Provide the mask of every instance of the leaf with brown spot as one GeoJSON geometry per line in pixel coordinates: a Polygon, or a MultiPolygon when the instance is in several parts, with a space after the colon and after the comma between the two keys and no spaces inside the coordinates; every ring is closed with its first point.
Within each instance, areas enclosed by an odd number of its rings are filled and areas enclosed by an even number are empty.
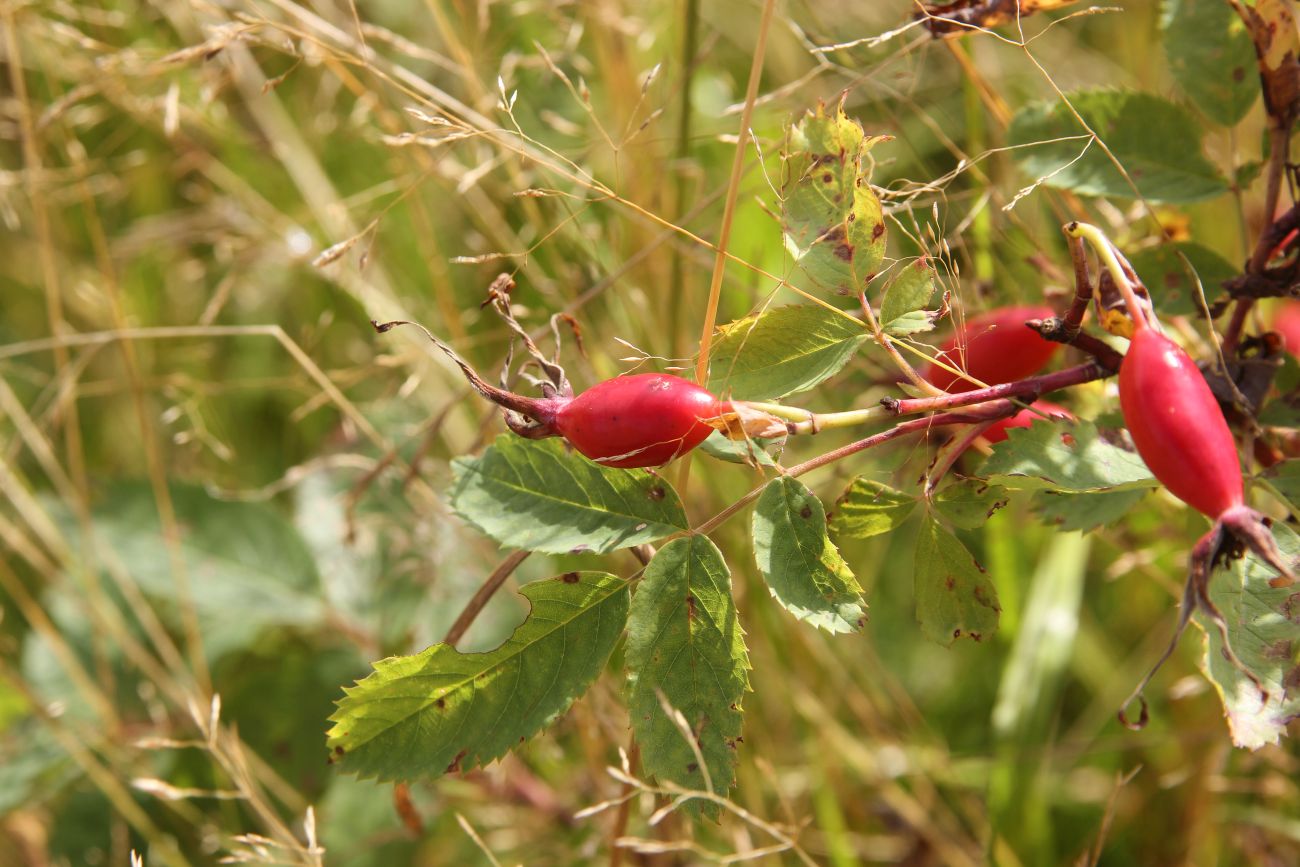
{"type": "Polygon", "coordinates": [[[829,523],[830,531],[838,538],[852,538],[863,539],[890,532],[903,524],[913,514],[917,502],[916,498],[865,476],[858,476],[849,485],[837,501],[835,512],[829,523]]]}
{"type": "MultiPolygon", "coordinates": [[[[1273,588],[1269,585],[1276,573],[1250,555],[1233,563],[1230,569],[1217,571],[1210,582],[1210,596],[1226,620],[1231,648],[1269,692],[1265,699],[1245,675],[1223,657],[1221,635],[1200,610],[1192,618],[1205,631],[1205,653],[1200,664],[1222,700],[1232,739],[1237,746],[1253,749],[1278,742],[1288,722],[1300,713],[1300,694],[1288,680],[1296,665],[1295,648],[1300,647],[1300,625],[1295,619],[1296,587],[1273,588]]],[[[1300,556],[1300,537],[1286,524],[1275,525],[1273,531],[1284,559],[1294,563],[1300,556]]]]}
{"type": "Polygon", "coordinates": [[[951,645],[956,638],[966,635],[977,640],[996,631],[1000,612],[996,590],[982,568],[959,540],[932,519],[927,519],[918,536],[914,576],[917,619],[925,636],[940,644],[951,645]]]}
{"type": "Polygon", "coordinates": [[[1155,487],[1157,483],[1139,456],[1106,440],[1092,423],[1082,420],[1008,429],[1008,439],[998,444],[979,472],[979,476],[1013,490],[1051,490],[1073,492],[1092,492],[1155,487]]]}
{"type": "Polygon", "coordinates": [[[1297,29],[1293,0],[1257,0],[1253,8],[1238,4],[1237,8],[1250,32],[1254,44],[1266,108],[1277,126],[1287,130],[1292,126],[1300,109],[1300,33],[1297,29]]]}
{"type": "Polygon", "coordinates": [[[1258,76],[1249,73],[1256,71],[1255,52],[1249,32],[1226,0],[1164,0],[1161,17],[1164,49],[1173,77],[1195,106],[1213,122],[1230,127],[1242,120],[1259,96],[1260,86],[1258,76]]]}
{"type": "Polygon", "coordinates": [[[783,156],[781,202],[785,245],[809,279],[821,289],[838,294],[856,294],[874,274],[884,256],[885,228],[880,201],[868,183],[869,170],[864,160],[869,149],[888,136],[867,137],[859,124],[845,115],[842,101],[831,109],[821,103],[788,129],[783,156]]]}
{"type": "Polygon", "coordinates": [[[835,633],[857,631],[864,618],[865,604],[860,586],[828,535],[824,509],[817,497],[796,479],[781,476],[767,484],[756,505],[753,520],[753,535],[756,560],[773,596],[798,619],[835,633]]]}

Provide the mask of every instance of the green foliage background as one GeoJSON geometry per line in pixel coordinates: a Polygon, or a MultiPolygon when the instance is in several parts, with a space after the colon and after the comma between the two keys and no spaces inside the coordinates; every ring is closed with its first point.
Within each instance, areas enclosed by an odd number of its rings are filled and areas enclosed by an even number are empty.
{"type": "MultiPolygon", "coordinates": [[[[1190,635],[1152,688],[1152,725],[1130,733],[1114,712],[1168,638],[1188,547],[1204,522],[1165,498],[1126,490],[1011,501],[986,523],[948,518],[997,591],[998,631],[948,647],[928,641],[913,612],[917,535],[941,532],[930,520],[838,535],[839,555],[867,600],[869,623],[839,636],[800,623],[772,601],[750,549],[750,521],[733,520],[711,535],[727,561],[699,578],[717,612],[727,567],[751,667],[731,810],[716,823],[650,819],[663,801],[634,795],[626,811],[579,812],[625,794],[620,750],[629,747],[622,642],[588,694],[543,734],[497,764],[410,787],[412,821],[402,822],[389,786],[337,773],[323,739],[342,686],[366,675],[371,661],[434,645],[507,552],[455,514],[453,498],[492,495],[456,458],[481,454],[501,424],[414,329],[376,337],[367,320],[417,319],[495,377],[510,334],[480,303],[497,272],[515,274],[517,314],[529,329],[566,310],[580,323],[585,355],[567,339],[564,360],[578,388],[633,367],[693,364],[762,4],[729,0],[574,3],[260,1],[36,3],[0,5],[0,450],[0,864],[82,864],[214,864],[231,854],[261,863],[376,865],[615,863],[612,832],[664,849],[643,863],[691,864],[797,840],[759,863],[1053,864],[1292,863],[1300,857],[1294,741],[1249,752],[1230,746],[1218,696],[1198,672],[1203,638],[1190,635]],[[1039,509],[1077,527],[1089,516],[1125,516],[1084,536],[1043,525],[1039,509]]],[[[1081,209],[1130,251],[1164,312],[1193,313],[1200,300],[1170,272],[1155,225],[1096,147],[1060,174],[1087,142],[1068,122],[1055,89],[1087,92],[1078,109],[1101,126],[1137,117],[1112,142],[1167,226],[1190,243],[1205,286],[1246,257],[1261,220],[1257,174],[1265,121],[1258,103],[1202,72],[1220,56],[1193,40],[1220,15],[1205,2],[1120,2],[1115,12],[1068,18],[1069,8],[1015,25],[950,44],[906,28],[911,2],[776,4],[717,319],[721,324],[799,300],[773,277],[802,284],[777,216],[786,124],[846,91],[845,110],[879,141],[869,152],[891,234],[882,270],[927,252],[957,309],[1065,296],[1070,266],[1058,226],[1081,209]],[[1160,52],[1162,14],[1188,42],[1160,52]],[[1116,197],[1081,202],[1059,188],[1116,197]]],[[[809,344],[848,363],[835,379],[793,399],[812,410],[863,408],[896,391],[889,359],[832,321],[804,330],[809,344]]],[[[642,564],[628,552],[535,554],[521,565],[458,646],[468,652],[500,646],[528,610],[518,585],[578,569],[632,575],[642,564]]],[[[827,505],[856,477],[913,492],[929,454],[914,438],[803,479],[827,505]]],[[[698,524],[761,482],[758,470],[695,456],[681,507],[698,524]]],[[[790,440],[786,465],[850,441],[843,431],[790,440]]],[[[1073,391],[1073,411],[1090,420],[1116,407],[1102,384],[1073,391]]],[[[753,370],[713,371],[744,387],[753,370]]],[[[816,379],[793,370],[786,394],[816,379]]]]}

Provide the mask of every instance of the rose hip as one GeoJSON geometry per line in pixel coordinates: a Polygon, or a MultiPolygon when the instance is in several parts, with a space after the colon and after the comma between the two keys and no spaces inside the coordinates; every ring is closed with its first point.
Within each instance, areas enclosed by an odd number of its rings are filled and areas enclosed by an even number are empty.
{"type": "Polygon", "coordinates": [[[1140,322],[1120,368],[1119,388],[1122,411],[1137,450],[1153,473],[1174,495],[1214,520],[1243,502],[1243,482],[1235,441],[1222,412],[1200,370],[1184,350],[1166,336],[1140,322]]]}
{"type": "Polygon", "coordinates": [[[660,466],[698,446],[714,429],[702,420],[720,413],[719,401],[706,390],[684,379],[672,375],[647,373],[614,378],[600,383],[560,405],[554,416],[554,426],[580,453],[606,466],[623,468],[660,466]]]}
{"type": "Polygon", "coordinates": [[[1012,382],[1036,373],[1050,361],[1060,344],[1047,340],[1024,324],[1027,320],[1051,318],[1055,312],[1048,306],[1014,306],[997,309],[972,318],[942,345],[938,358],[951,367],[965,372],[969,378],[957,375],[932,363],[924,374],[927,380],[948,392],[965,392],[981,387],[977,381],[990,385],[1012,382]]]}

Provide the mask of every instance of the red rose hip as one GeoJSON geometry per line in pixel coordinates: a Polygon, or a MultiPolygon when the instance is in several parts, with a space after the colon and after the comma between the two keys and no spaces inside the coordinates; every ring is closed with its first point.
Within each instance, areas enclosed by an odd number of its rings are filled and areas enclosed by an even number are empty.
{"type": "Polygon", "coordinates": [[[1181,347],[1146,324],[1139,323],[1120,368],[1119,389],[1122,412],[1137,450],[1152,472],[1173,494],[1212,519],[1219,519],[1228,510],[1243,503],[1243,482],[1235,441],[1220,408],[1198,367],[1181,347]]]}
{"type": "Polygon", "coordinates": [[[1027,320],[1051,318],[1055,313],[1049,306],[1007,306],[972,318],[942,345],[939,358],[949,366],[966,372],[970,378],[957,375],[934,364],[930,365],[924,375],[932,384],[949,392],[965,392],[981,387],[975,380],[992,385],[1015,381],[1036,373],[1050,361],[1060,344],[1047,340],[1024,324],[1027,320]]]}
{"type": "Polygon", "coordinates": [[[619,377],[601,382],[561,405],[554,415],[554,428],[583,455],[606,466],[621,468],[653,467],[663,465],[696,447],[714,430],[702,420],[719,414],[719,401],[704,388],[673,375],[649,373],[619,377]]]}

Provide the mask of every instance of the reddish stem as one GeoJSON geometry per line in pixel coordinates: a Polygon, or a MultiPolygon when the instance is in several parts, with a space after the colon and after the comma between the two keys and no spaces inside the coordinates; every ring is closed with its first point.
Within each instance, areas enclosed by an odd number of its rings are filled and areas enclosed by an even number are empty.
{"type": "Polygon", "coordinates": [[[903,415],[959,408],[1002,398],[1012,398],[1031,402],[1043,394],[1063,388],[1103,378],[1114,373],[1095,361],[1064,370],[976,390],[930,398],[900,399],[885,397],[881,402],[888,410],[897,415],[903,415]]]}

